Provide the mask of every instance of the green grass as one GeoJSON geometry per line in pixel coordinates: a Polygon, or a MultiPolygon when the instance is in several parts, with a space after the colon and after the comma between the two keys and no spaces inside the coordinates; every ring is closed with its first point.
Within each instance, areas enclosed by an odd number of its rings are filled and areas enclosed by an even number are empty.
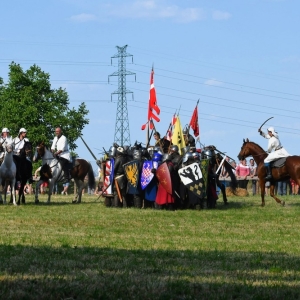
{"type": "Polygon", "coordinates": [[[125,209],[106,208],[95,196],[83,195],[83,204],[75,205],[71,204],[72,196],[53,196],[51,205],[45,205],[46,196],[40,196],[41,204],[35,206],[33,196],[27,196],[27,204],[16,207],[9,205],[0,205],[0,281],[0,299],[299,299],[300,277],[300,196],[285,196],[286,206],[281,208],[271,197],[266,197],[266,207],[260,207],[260,197],[229,198],[229,205],[225,207],[219,199],[217,209],[196,211],[192,210],[173,211],[125,209]]]}

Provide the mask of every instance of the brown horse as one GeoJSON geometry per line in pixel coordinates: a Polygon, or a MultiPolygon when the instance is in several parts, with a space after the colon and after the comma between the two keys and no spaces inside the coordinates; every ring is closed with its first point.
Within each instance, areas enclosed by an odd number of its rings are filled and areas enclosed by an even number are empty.
{"type": "MultiPolygon", "coordinates": [[[[34,157],[34,161],[40,159],[41,157],[43,166],[41,170],[41,177],[36,187],[35,198],[35,202],[38,203],[38,193],[39,187],[43,180],[48,180],[49,182],[48,203],[50,203],[50,199],[52,194],[53,187],[55,183],[61,181],[63,178],[63,171],[60,163],[58,158],[54,157],[51,151],[47,149],[46,145],[42,142],[36,147],[36,151],[34,157]]],[[[84,185],[84,179],[87,174],[88,178],[88,185],[91,190],[95,187],[95,179],[92,167],[90,163],[84,159],[75,159],[75,165],[71,168],[70,173],[76,184],[77,188],[77,193],[72,203],[80,203],[81,201],[82,192],[84,185]]]]}
{"type": "MultiPolygon", "coordinates": [[[[284,206],[285,202],[276,197],[274,192],[275,188],[275,184],[277,181],[286,180],[292,178],[300,186],[300,156],[288,156],[283,166],[281,167],[272,168],[272,179],[270,182],[270,195],[279,203],[284,206]]],[[[265,194],[265,178],[267,174],[266,169],[264,165],[264,159],[269,155],[257,144],[248,140],[248,139],[243,141],[243,144],[240,152],[238,156],[240,160],[250,156],[252,156],[255,161],[257,165],[257,173],[259,180],[259,186],[260,184],[262,202],[261,206],[265,206],[265,202],[264,198],[265,194]]]]}

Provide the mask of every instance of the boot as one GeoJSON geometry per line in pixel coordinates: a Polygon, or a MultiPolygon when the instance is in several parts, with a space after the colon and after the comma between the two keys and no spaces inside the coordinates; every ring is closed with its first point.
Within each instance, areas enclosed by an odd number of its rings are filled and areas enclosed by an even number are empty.
{"type": "Polygon", "coordinates": [[[267,173],[267,177],[266,175],[265,180],[270,181],[272,179],[271,170],[271,166],[269,165],[265,165],[265,166],[267,173]]]}

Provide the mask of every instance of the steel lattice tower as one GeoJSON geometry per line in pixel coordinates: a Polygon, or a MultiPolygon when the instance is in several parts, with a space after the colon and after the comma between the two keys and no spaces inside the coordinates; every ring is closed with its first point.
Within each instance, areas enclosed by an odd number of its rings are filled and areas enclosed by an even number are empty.
{"type": "Polygon", "coordinates": [[[127,45],[122,47],[116,46],[118,53],[111,57],[111,65],[113,58],[118,58],[118,71],[111,74],[108,78],[111,76],[118,76],[118,89],[111,94],[111,100],[114,94],[118,94],[118,99],[116,119],[115,128],[115,133],[114,142],[121,146],[130,145],[130,135],[128,115],[126,94],[131,93],[133,98],[133,92],[126,89],[126,75],[135,75],[135,73],[126,70],[126,57],[132,57],[132,63],[133,61],[133,56],[126,52],[127,45]]]}

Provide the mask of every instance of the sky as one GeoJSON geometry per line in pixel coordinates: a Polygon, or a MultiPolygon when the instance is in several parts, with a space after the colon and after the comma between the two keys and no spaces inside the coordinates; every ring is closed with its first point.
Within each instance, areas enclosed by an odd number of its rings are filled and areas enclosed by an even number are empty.
{"type": "MultiPolygon", "coordinates": [[[[154,124],[162,136],[166,133],[173,114],[178,113],[183,126],[189,123],[198,99],[200,141],[202,145],[212,145],[236,160],[245,137],[267,149],[267,141],[258,134],[258,129],[267,118],[274,117],[262,128],[265,132],[270,125],[278,132],[282,144],[291,155],[300,155],[300,107],[300,56],[299,19],[300,1],[292,0],[213,0],[209,1],[195,0],[176,1],[168,0],[112,0],[108,1],[82,0],[12,0],[1,2],[0,19],[0,76],[7,82],[9,64],[13,61],[21,65],[25,71],[35,63],[45,72],[50,74],[52,88],[64,87],[69,96],[70,109],[85,101],[88,111],[89,124],[82,131],[84,140],[99,159],[103,156],[103,147],[107,150],[114,143],[118,96],[111,94],[118,89],[118,76],[108,77],[118,70],[118,59],[112,57],[118,54],[117,46],[127,46],[126,50],[131,56],[126,59],[126,70],[136,74],[126,76],[126,88],[133,93],[126,94],[131,145],[136,141],[146,143],[146,132],[140,129],[147,119],[151,69],[154,65],[154,80],[157,96],[157,103],[161,110],[159,123],[154,124]]],[[[79,138],[75,152],[81,157],[91,161],[96,169],[95,160],[79,138]]],[[[155,143],[152,137],[150,145],[155,143]]]]}

